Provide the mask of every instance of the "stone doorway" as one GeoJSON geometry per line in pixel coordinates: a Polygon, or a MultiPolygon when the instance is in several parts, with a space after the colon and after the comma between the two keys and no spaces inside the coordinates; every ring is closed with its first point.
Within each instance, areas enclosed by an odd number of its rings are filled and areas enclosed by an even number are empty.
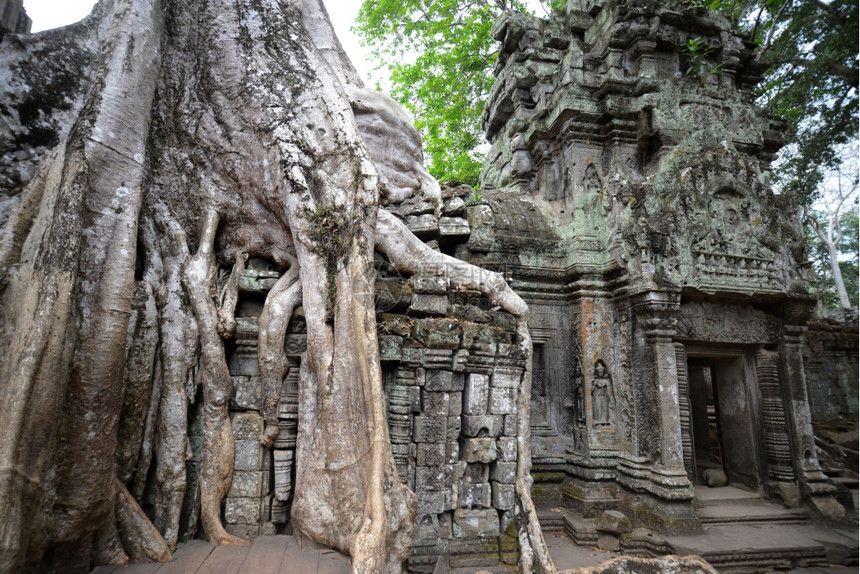
{"type": "Polygon", "coordinates": [[[730,485],[756,491],[760,490],[762,483],[762,470],[759,425],[759,404],[753,359],[748,353],[705,350],[688,350],[689,402],[689,426],[684,431],[690,434],[688,442],[692,451],[687,457],[688,473],[695,483],[704,483],[703,475],[708,468],[725,470],[730,485]]]}

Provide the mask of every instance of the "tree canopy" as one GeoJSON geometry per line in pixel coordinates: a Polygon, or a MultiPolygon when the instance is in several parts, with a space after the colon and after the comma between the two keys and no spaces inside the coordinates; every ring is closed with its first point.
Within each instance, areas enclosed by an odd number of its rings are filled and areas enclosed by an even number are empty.
{"type": "Polygon", "coordinates": [[[842,160],[840,149],[858,137],[858,3],[853,0],[760,0],[753,2],[742,0],[692,1],[716,9],[738,20],[740,28],[747,30],[758,44],[757,58],[767,69],[760,87],[759,104],[772,113],[788,122],[790,146],[783,152],[784,163],[776,176],[782,189],[796,194],[800,203],[807,204],[815,200],[822,188],[820,184],[828,171],[838,166],[842,160]]]}
{"type": "Polygon", "coordinates": [[[422,135],[431,175],[443,180],[456,180],[475,185],[484,159],[479,149],[485,140],[480,127],[480,119],[487,96],[493,84],[493,71],[498,51],[490,32],[496,18],[505,10],[526,10],[526,3],[520,0],[443,0],[431,2],[424,0],[365,0],[359,12],[356,29],[364,42],[374,47],[373,54],[379,65],[389,68],[391,83],[391,95],[413,114],[416,126],[422,135]]]}

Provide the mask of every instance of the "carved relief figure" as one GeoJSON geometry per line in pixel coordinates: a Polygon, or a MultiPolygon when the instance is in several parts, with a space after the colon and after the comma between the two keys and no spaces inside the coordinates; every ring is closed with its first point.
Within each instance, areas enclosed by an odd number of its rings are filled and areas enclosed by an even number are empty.
{"type": "Polygon", "coordinates": [[[582,425],[585,421],[584,385],[583,375],[578,359],[574,359],[574,388],[573,407],[575,414],[576,422],[582,425]]]}
{"type": "Polygon", "coordinates": [[[598,360],[595,365],[594,376],[591,392],[592,396],[592,406],[593,422],[594,426],[605,426],[610,424],[610,417],[611,401],[610,397],[611,389],[611,381],[605,364],[602,360],[598,360]]]}

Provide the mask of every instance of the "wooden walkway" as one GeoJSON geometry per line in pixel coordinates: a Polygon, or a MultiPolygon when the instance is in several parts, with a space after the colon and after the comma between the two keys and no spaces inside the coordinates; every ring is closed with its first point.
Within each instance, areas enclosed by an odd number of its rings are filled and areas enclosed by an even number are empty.
{"type": "Polygon", "coordinates": [[[261,536],[256,538],[251,546],[226,546],[218,547],[201,540],[192,540],[178,548],[171,562],[162,564],[154,563],[141,563],[122,566],[102,566],[94,570],[92,574],[297,574],[350,574],[351,569],[348,557],[330,549],[302,551],[292,536],[261,536]]]}

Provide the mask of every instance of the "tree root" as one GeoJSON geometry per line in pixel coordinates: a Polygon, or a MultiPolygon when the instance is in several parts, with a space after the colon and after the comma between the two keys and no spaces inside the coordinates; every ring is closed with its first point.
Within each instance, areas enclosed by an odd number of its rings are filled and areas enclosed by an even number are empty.
{"type": "Polygon", "coordinates": [[[108,520],[95,535],[93,543],[93,563],[99,565],[123,565],[129,563],[129,558],[124,549],[120,539],[116,520],[108,520]]]}
{"type": "Polygon", "coordinates": [[[218,314],[215,302],[211,295],[216,267],[213,249],[219,218],[218,212],[210,208],[206,214],[197,252],[185,263],[182,275],[182,283],[189,297],[194,314],[197,320],[201,344],[202,380],[204,399],[204,436],[200,478],[201,498],[201,519],[209,540],[216,545],[241,545],[249,542],[228,533],[221,522],[221,505],[232,483],[235,447],[228,410],[232,384],[225,358],[223,343],[218,334],[218,314]]]}
{"type": "MultiPolygon", "coordinates": [[[[160,373],[159,405],[157,411],[155,449],[157,464],[155,470],[156,482],[154,523],[165,539],[171,549],[175,549],[178,539],[182,504],[187,486],[185,459],[187,436],[188,401],[185,390],[188,371],[185,358],[186,348],[190,339],[189,326],[190,318],[183,302],[184,297],[181,280],[181,266],[189,257],[185,233],[163,205],[155,209],[159,238],[147,239],[148,234],[155,232],[149,224],[144,225],[144,239],[153,256],[161,252],[160,266],[164,273],[158,279],[162,285],[156,290],[160,321],[160,373]],[[161,242],[161,248],[156,250],[155,241],[161,242]]],[[[135,493],[139,498],[144,492],[135,485],[135,493]]]]}
{"type": "MultiPolygon", "coordinates": [[[[398,218],[383,209],[378,209],[377,228],[376,248],[386,255],[398,270],[413,273],[420,271],[431,272],[446,277],[456,285],[480,291],[492,301],[517,317],[519,346],[530,358],[532,350],[531,338],[528,329],[528,308],[525,302],[512,290],[498,273],[485,270],[433,250],[413,235],[398,218]]],[[[555,574],[557,569],[551,558],[541,531],[534,505],[530,495],[530,467],[531,463],[529,410],[531,385],[531,363],[527,360],[518,395],[517,437],[518,451],[516,486],[521,560],[520,565],[521,572],[532,572],[535,559],[540,572],[547,574],[555,574]]]]}
{"type": "Polygon", "coordinates": [[[130,484],[139,459],[145,432],[147,415],[153,383],[153,370],[158,347],[158,314],[155,297],[152,287],[147,281],[138,281],[135,285],[133,313],[129,323],[126,368],[122,411],[120,417],[120,426],[117,439],[117,450],[115,458],[117,462],[117,477],[125,484],[130,484]]]}
{"type": "Polygon", "coordinates": [[[284,347],[286,333],[293,311],[302,302],[302,292],[297,259],[293,259],[289,270],[280,278],[269,292],[259,320],[258,351],[258,359],[263,391],[262,396],[261,413],[267,425],[259,442],[264,446],[271,446],[278,434],[278,403],[284,378],[288,374],[289,366],[284,347]]]}
{"type": "Polygon", "coordinates": [[[117,479],[114,484],[116,490],[115,507],[116,522],[124,548],[130,559],[135,562],[168,562],[173,558],[167,543],[122,483],[117,479]]]}
{"type": "Polygon", "coordinates": [[[219,291],[218,320],[217,330],[219,335],[224,339],[228,339],[232,337],[235,331],[236,324],[235,315],[235,311],[238,301],[238,285],[239,277],[245,269],[245,256],[240,253],[236,253],[233,267],[228,279],[219,291]]]}

